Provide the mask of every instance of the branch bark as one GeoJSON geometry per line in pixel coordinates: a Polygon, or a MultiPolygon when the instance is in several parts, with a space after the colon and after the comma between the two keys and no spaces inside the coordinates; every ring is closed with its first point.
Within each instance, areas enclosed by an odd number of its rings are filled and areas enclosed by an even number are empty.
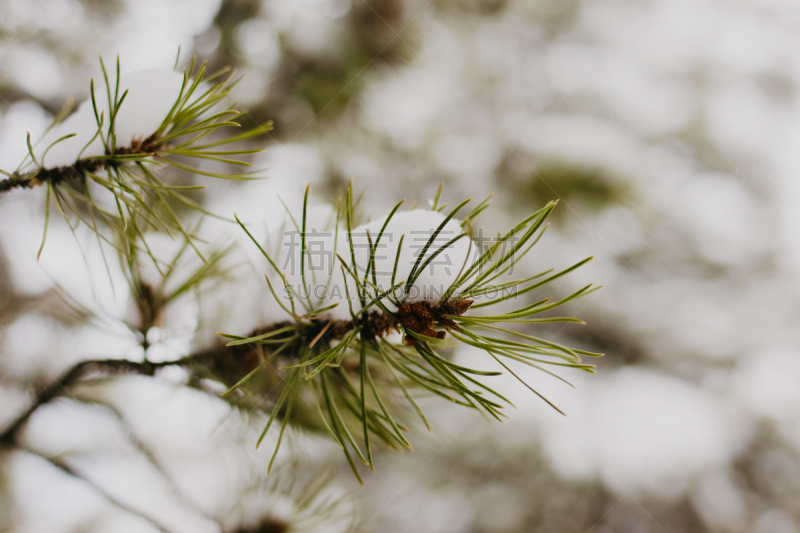
{"type": "MultiPolygon", "coordinates": [[[[47,169],[43,168],[23,174],[13,174],[4,180],[0,181],[0,194],[16,189],[28,189],[49,182],[55,185],[73,179],[84,179],[87,172],[96,172],[107,166],[115,166],[121,164],[119,160],[100,158],[88,158],[77,161],[71,165],[47,169]]],[[[144,139],[134,139],[130,146],[116,148],[114,155],[155,155],[162,146],[154,135],[144,139]]]]}
{"type": "Polygon", "coordinates": [[[15,445],[17,433],[33,413],[42,405],[58,397],[69,394],[67,388],[85,378],[94,375],[102,375],[107,376],[131,374],[138,375],[153,376],[159,368],[176,365],[185,367],[205,363],[213,363],[215,356],[227,350],[223,347],[214,350],[210,350],[187,356],[178,360],[158,363],[111,359],[103,360],[89,360],[78,363],[69,369],[38,392],[28,408],[19,415],[0,432],[0,445],[15,445]]]}
{"type": "MultiPolygon", "coordinates": [[[[154,376],[158,369],[170,366],[179,366],[190,370],[190,386],[209,392],[201,386],[202,378],[210,378],[221,382],[230,387],[257,366],[259,361],[255,345],[246,344],[229,348],[221,345],[183,357],[177,360],[156,363],[147,361],[139,362],[118,359],[88,360],[76,364],[39,391],[30,406],[0,432],[0,446],[14,446],[17,434],[34,412],[42,405],[60,396],[68,395],[69,387],[88,377],[95,376],[113,376],[129,374],[148,376],[154,376]]],[[[305,346],[341,338],[357,325],[362,328],[361,337],[367,339],[384,336],[393,330],[398,331],[401,323],[408,330],[429,334],[434,323],[447,329],[455,326],[445,315],[460,316],[472,304],[471,299],[455,302],[449,302],[439,308],[425,304],[401,305],[400,321],[392,315],[376,312],[363,314],[358,321],[319,321],[309,326],[293,344],[287,355],[292,358],[292,351],[299,352],[305,346]]],[[[281,322],[252,332],[250,338],[288,326],[289,322],[281,322]]],[[[443,338],[444,332],[435,332],[431,335],[443,338]]],[[[233,398],[230,403],[237,404],[233,398]]]]}

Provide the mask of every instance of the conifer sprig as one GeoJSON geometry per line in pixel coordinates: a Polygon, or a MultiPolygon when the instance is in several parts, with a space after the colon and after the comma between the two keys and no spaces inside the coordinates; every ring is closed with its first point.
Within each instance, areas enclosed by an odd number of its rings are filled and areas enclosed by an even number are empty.
{"type": "MultiPolygon", "coordinates": [[[[149,229],[184,238],[197,252],[194,235],[184,227],[180,211],[187,209],[211,216],[189,193],[206,188],[202,185],[169,183],[162,174],[167,166],[183,172],[232,180],[253,179],[259,171],[232,172],[207,168],[201,163],[210,161],[240,167],[253,166],[242,157],[262,150],[225,146],[248,140],[269,131],[272,126],[270,122],[238,134],[232,134],[230,128],[239,128],[239,112],[228,103],[230,91],[239,80],[234,73],[226,69],[210,74],[206,73],[206,64],[199,65],[193,60],[185,70],[178,97],[157,129],[134,138],[129,145],[122,146],[117,143],[118,118],[129,94],[128,90],[120,92],[120,64],[116,63],[116,78],[112,80],[101,60],[105,90],[96,90],[93,79],[89,86],[96,131],[80,152],[73,164],[51,168],[45,168],[45,156],[66,140],[75,137],[76,133],[68,133],[45,147],[41,157],[36,156],[37,150],[28,137],[28,155],[14,172],[1,171],[8,177],[0,182],[0,193],[42,185],[47,187],[44,234],[39,252],[44,248],[50,217],[51,205],[72,224],[84,223],[96,233],[98,240],[126,254],[126,246],[121,247],[101,230],[109,228],[118,235],[137,240],[149,229]],[[83,155],[98,138],[102,143],[103,155],[83,155]],[[108,116],[98,103],[100,98],[107,99],[108,116]]],[[[62,112],[51,127],[57,126],[67,115],[62,112]]]]}
{"type": "MultiPolygon", "coordinates": [[[[337,220],[343,220],[349,248],[349,260],[338,254],[330,270],[342,269],[350,312],[350,320],[334,319],[327,313],[338,304],[316,306],[293,289],[271,255],[261,246],[240,220],[241,227],[257,245],[286,287],[286,296],[292,303],[299,298],[307,308],[302,315],[285,305],[266,276],[273,296],[290,317],[286,323],[251,337],[227,335],[229,346],[253,345],[262,347],[265,361],[225,394],[242,387],[268,363],[280,368],[285,386],[271,413],[258,444],[280,417],[278,447],[298,399],[313,404],[321,428],[342,448],[356,476],[361,480],[353,455],[374,470],[372,447],[376,442],[395,449],[413,449],[407,436],[409,407],[429,430],[429,424],[414,395],[432,394],[502,421],[508,399],[490,386],[487,379],[507,372],[519,380],[509,363],[522,363],[562,379],[544,366],[575,368],[593,373],[593,365],[582,362],[582,357],[602,355],[575,349],[527,333],[533,324],[582,321],[572,317],[537,316],[597,290],[590,285],[556,301],[546,298],[492,314],[474,311],[516,300],[559,279],[588,262],[590,257],[552,275],[550,271],[497,284],[499,277],[513,273],[513,267],[530,252],[546,229],[545,221],[557,204],[553,201],[500,236],[470,263],[466,263],[438,301],[409,301],[409,290],[433,257],[447,252],[455,241],[469,237],[465,232],[438,246],[437,234],[469,201],[458,204],[432,232],[406,280],[397,281],[398,267],[396,257],[389,287],[380,287],[375,274],[377,245],[400,204],[393,209],[375,239],[367,232],[369,253],[364,265],[357,264],[354,247],[355,221],[353,195],[351,187],[337,207],[337,220]],[[487,362],[497,362],[503,371],[467,367],[453,362],[448,349],[458,344],[473,346],[487,353],[487,362]],[[401,396],[408,407],[398,407],[401,396]]],[[[308,198],[307,190],[302,213],[301,240],[302,269],[310,263],[306,243],[308,198]]],[[[477,215],[488,207],[488,197],[469,213],[461,224],[462,229],[471,227],[477,215]]],[[[528,383],[524,384],[560,413],[558,408],[528,383]]],[[[434,212],[439,210],[440,190],[432,204],[434,212]]],[[[305,288],[305,270],[300,276],[305,288]]]]}

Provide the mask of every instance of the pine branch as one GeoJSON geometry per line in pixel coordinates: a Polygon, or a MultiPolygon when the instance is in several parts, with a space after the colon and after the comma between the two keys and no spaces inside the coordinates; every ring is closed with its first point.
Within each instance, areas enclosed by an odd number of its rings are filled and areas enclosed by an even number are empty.
{"type": "MultiPolygon", "coordinates": [[[[210,215],[187,192],[206,188],[194,185],[170,185],[161,179],[162,170],[170,166],[181,172],[231,180],[257,179],[259,171],[231,172],[224,170],[210,170],[203,165],[209,161],[229,167],[253,166],[239,156],[259,153],[260,149],[227,149],[226,145],[246,141],[271,130],[271,121],[235,135],[230,129],[242,126],[235,120],[241,113],[230,106],[220,111],[238,80],[232,72],[220,80],[227,70],[206,76],[205,63],[196,69],[194,59],[183,74],[171,71],[136,71],[122,80],[118,61],[114,88],[102,62],[105,84],[96,95],[93,79],[91,83],[91,100],[83,103],[76,112],[64,120],[66,113],[61,114],[36,144],[27,136],[28,155],[14,171],[0,170],[7,178],[0,182],[0,194],[46,184],[44,233],[39,253],[44,249],[52,206],[71,224],[83,223],[95,232],[99,240],[111,244],[115,239],[102,232],[106,228],[134,247],[139,247],[138,239],[144,240],[143,227],[183,236],[200,255],[176,210],[177,206],[210,215]],[[142,90],[142,86],[156,83],[161,89],[157,96],[142,90]],[[111,193],[112,203],[98,201],[100,196],[111,193]],[[120,92],[120,83],[131,87],[120,92]],[[67,183],[78,184],[68,188],[67,183]]],[[[132,246],[119,246],[118,250],[130,253],[132,246]]]]}
{"type": "MultiPolygon", "coordinates": [[[[88,173],[95,173],[103,170],[107,167],[118,167],[123,164],[123,160],[106,157],[95,157],[78,160],[72,165],[49,168],[40,168],[30,172],[9,174],[8,179],[0,181],[0,193],[8,192],[17,189],[28,189],[49,183],[55,186],[71,180],[78,180],[85,181],[88,173]]],[[[145,139],[135,139],[130,145],[116,148],[115,153],[119,155],[134,155],[158,157],[159,153],[166,146],[159,141],[154,134],[145,139]]]]}
{"type": "MultiPolygon", "coordinates": [[[[78,363],[66,371],[57,379],[39,391],[31,405],[10,424],[0,432],[0,449],[19,449],[41,457],[66,474],[87,483],[111,503],[123,510],[140,516],[161,531],[169,531],[147,516],[117,499],[101,487],[62,460],[39,453],[18,439],[19,432],[34,412],[40,407],[60,397],[68,396],[81,403],[95,403],[110,409],[127,428],[123,415],[114,407],[96,398],[85,398],[78,392],[72,394],[69,389],[94,379],[106,379],[124,375],[155,376],[159,369],[171,366],[179,366],[189,371],[192,376],[187,385],[218,397],[218,393],[204,389],[198,382],[207,377],[222,381],[242,374],[251,362],[252,346],[225,347],[217,346],[176,360],[158,363],[108,359],[104,360],[89,360],[78,363]]],[[[312,520],[334,513],[339,502],[325,499],[317,503],[315,490],[319,490],[325,484],[320,480],[297,493],[301,505],[299,519],[312,520]]],[[[128,436],[139,451],[158,471],[168,477],[167,472],[154,453],[129,430],[128,436]]],[[[288,527],[284,522],[265,516],[261,523],[263,527],[279,527],[278,532],[288,527]]],[[[275,490],[289,494],[299,490],[295,479],[288,488],[281,484],[282,478],[277,477],[275,490]]],[[[234,406],[242,405],[240,400],[225,398],[234,406]]],[[[217,522],[214,517],[196,509],[202,515],[217,522]]],[[[253,333],[263,333],[264,328],[253,333]]],[[[247,406],[253,409],[255,404],[247,406]]]]}
{"type": "MultiPolygon", "coordinates": [[[[69,395],[69,388],[88,378],[97,377],[109,377],[125,375],[154,376],[159,369],[171,366],[178,366],[192,371],[195,382],[203,377],[217,380],[231,387],[245,374],[252,371],[255,345],[268,339],[282,340],[275,332],[283,333],[294,325],[288,321],[255,330],[248,337],[241,337],[225,346],[218,346],[171,361],[159,362],[140,362],[121,359],[88,360],[77,363],[38,392],[28,408],[19,415],[0,432],[0,444],[13,444],[18,431],[38,408],[56,398],[69,395]]],[[[394,316],[374,312],[362,317],[359,321],[333,320],[312,322],[292,341],[284,355],[291,359],[297,360],[304,346],[324,345],[336,340],[340,340],[355,329],[360,328],[361,333],[371,339],[383,337],[393,330],[399,331],[401,323],[394,316]]]]}
{"type": "MultiPolygon", "coordinates": [[[[487,198],[458,222],[454,217],[469,201],[462,202],[445,215],[436,198],[433,211],[398,212],[399,204],[384,218],[356,228],[352,187],[337,208],[337,220],[345,221],[345,228],[334,228],[338,236],[311,243],[310,238],[326,234],[308,226],[308,194],[306,190],[300,226],[287,208],[297,231],[285,233],[284,237],[300,235],[300,247],[284,241],[283,245],[296,253],[281,268],[237,217],[237,222],[257,246],[285,287],[284,297],[279,296],[268,274],[266,280],[273,297],[291,319],[275,328],[247,337],[219,334],[231,340],[228,346],[254,345],[267,351],[259,364],[227,390],[226,396],[246,385],[265,366],[281,355],[280,375],[285,384],[273,407],[258,444],[281,416],[276,454],[297,399],[313,398],[320,426],[341,446],[356,477],[361,479],[349,450],[365,464],[373,468],[371,448],[377,443],[396,449],[413,449],[405,436],[404,412],[392,414],[388,406],[398,407],[398,401],[385,401],[383,396],[404,397],[427,427],[427,420],[408,389],[412,388],[433,394],[500,420],[506,416],[502,408],[510,402],[481,379],[506,373],[521,379],[504,360],[528,365],[564,381],[543,365],[573,368],[594,373],[594,365],[583,363],[581,357],[602,355],[571,348],[517,330],[517,324],[540,324],[558,322],[582,322],[574,317],[535,317],[598,290],[589,285],[555,302],[548,298],[495,314],[468,312],[528,298],[524,296],[557,280],[590,261],[590,257],[553,274],[551,270],[528,277],[514,277],[514,266],[531,251],[546,229],[545,221],[556,205],[553,201],[498,237],[474,258],[469,255],[473,245],[463,246],[476,216],[488,206],[487,198]],[[311,262],[310,249],[332,244],[334,260],[321,298],[308,282],[317,272],[305,273],[311,262]],[[487,354],[487,362],[496,363],[502,371],[469,368],[452,362],[446,347],[461,344],[476,347],[487,354]],[[438,278],[434,273],[435,259],[457,268],[438,278]],[[409,238],[415,233],[430,236],[414,252],[409,238]],[[381,238],[392,238],[398,245],[378,255],[381,238]],[[400,344],[390,340],[387,335],[393,331],[404,334],[400,344]],[[467,256],[454,256],[457,244],[467,256]],[[346,243],[345,250],[336,249],[336,242],[346,243]],[[287,265],[300,265],[299,273],[287,265]]],[[[522,382],[557,412],[564,413],[527,383],[522,382]]]]}
{"type": "Polygon", "coordinates": [[[92,374],[105,376],[131,374],[153,376],[158,368],[171,365],[176,363],[164,363],[136,362],[125,360],[107,359],[109,360],[88,360],[80,362],[69,368],[60,376],[38,391],[28,408],[20,414],[0,432],[0,445],[12,445],[16,444],[17,433],[38,408],[56,398],[69,394],[67,389],[92,374]]]}

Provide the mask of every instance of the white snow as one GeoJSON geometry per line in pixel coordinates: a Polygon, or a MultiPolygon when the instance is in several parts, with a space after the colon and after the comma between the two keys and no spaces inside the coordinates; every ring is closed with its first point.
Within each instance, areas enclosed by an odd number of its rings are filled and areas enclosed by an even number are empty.
{"type": "MultiPolygon", "coordinates": [[[[331,214],[329,210],[309,209],[309,220],[306,227],[308,256],[305,262],[306,284],[314,309],[340,303],[330,314],[339,319],[350,318],[347,296],[349,290],[354,312],[362,308],[356,292],[356,284],[349,273],[346,277],[347,288],[337,259],[330,284],[328,280],[335,253],[363,280],[369,257],[369,238],[375,248],[375,284],[382,291],[392,287],[392,273],[398,256],[395,284],[407,280],[427,242],[446,217],[442,213],[423,209],[395,213],[378,242],[378,236],[389,215],[352,229],[352,241],[356,267],[352,269],[352,260],[347,230],[340,228],[335,231],[330,226],[331,214]],[[403,235],[402,247],[397,248],[403,235]]],[[[462,270],[472,264],[475,254],[467,236],[448,246],[425,267],[408,291],[405,301],[410,302],[426,301],[435,302],[444,294],[462,270]]],[[[298,232],[290,221],[279,240],[281,244],[278,266],[297,294],[304,295],[300,263],[301,242],[298,232]]],[[[450,219],[442,229],[419,262],[419,268],[439,249],[463,232],[457,219],[450,219]]],[[[275,287],[283,294],[282,281],[275,287]]],[[[403,295],[402,286],[395,294],[403,295]]],[[[288,306],[288,298],[283,303],[288,306]]],[[[369,277],[372,281],[372,268],[369,277]]]]}
{"type": "MultiPolygon", "coordinates": [[[[157,130],[178,98],[183,81],[183,74],[177,71],[161,69],[147,69],[120,76],[119,96],[127,90],[128,94],[122,103],[115,121],[116,145],[120,147],[129,146],[135,138],[146,138],[157,130]]],[[[83,102],[75,112],[62,122],[56,125],[37,142],[34,151],[38,162],[46,168],[53,168],[72,164],[80,158],[104,155],[104,146],[99,136],[92,140],[99,128],[90,98],[83,102]],[[54,144],[58,139],[71,134],[77,135],[54,144]]],[[[104,114],[103,133],[107,134],[110,115],[107,89],[105,83],[95,84],[94,94],[98,114],[104,114]]],[[[115,79],[110,77],[112,96],[115,89],[115,79]]]]}
{"type": "MultiPolygon", "coordinates": [[[[515,374],[554,403],[568,415],[564,418],[546,405],[523,385],[509,375],[486,382],[510,399],[517,408],[510,413],[509,427],[500,432],[502,441],[496,444],[502,449],[529,448],[531,440],[539,440],[548,463],[561,478],[576,481],[600,480],[613,493],[644,493],[667,498],[682,494],[690,484],[704,474],[725,467],[741,450],[748,438],[749,428],[736,404],[685,380],[664,375],[649,369],[629,367],[603,371],[595,375],[573,372],[557,372],[575,385],[575,390],[534,368],[510,362],[515,374]]],[[[457,351],[456,362],[473,368],[503,370],[492,365],[485,353],[475,348],[463,346],[457,351]]],[[[486,427],[489,434],[499,430],[486,427]]]]}
{"type": "MultiPolygon", "coordinates": [[[[417,209],[412,211],[395,213],[384,231],[375,254],[377,286],[388,289],[391,285],[391,276],[396,258],[399,256],[395,282],[407,281],[426,244],[446,217],[442,213],[424,209],[417,209]],[[404,236],[402,247],[398,250],[400,236],[404,236]]],[[[456,279],[462,268],[468,268],[474,257],[468,236],[448,246],[425,267],[409,290],[406,301],[410,302],[438,300],[456,279]]],[[[374,245],[387,217],[383,217],[377,220],[355,228],[352,235],[355,252],[356,262],[360,270],[365,269],[369,257],[367,232],[369,232],[374,245]]],[[[462,233],[459,221],[451,218],[437,235],[419,263],[419,267],[450,241],[462,233]]]]}
{"type": "MultiPolygon", "coordinates": [[[[545,453],[558,473],[568,478],[599,476],[613,492],[643,490],[663,495],[680,491],[694,476],[709,468],[722,467],[736,455],[741,440],[737,437],[732,418],[711,394],[687,382],[642,369],[624,368],[604,375],[594,376],[579,386],[581,394],[563,393],[557,395],[560,404],[573,402],[573,408],[567,410],[569,417],[564,419],[557,415],[542,417],[543,445],[545,453]]],[[[535,409],[538,414],[552,415],[535,409]]]]}
{"type": "Polygon", "coordinates": [[[447,90],[441,79],[426,72],[414,69],[405,69],[394,77],[375,81],[367,87],[363,98],[364,120],[368,127],[375,132],[389,137],[399,146],[409,148],[418,147],[423,141],[425,132],[435,123],[436,113],[446,104],[447,90]]]}

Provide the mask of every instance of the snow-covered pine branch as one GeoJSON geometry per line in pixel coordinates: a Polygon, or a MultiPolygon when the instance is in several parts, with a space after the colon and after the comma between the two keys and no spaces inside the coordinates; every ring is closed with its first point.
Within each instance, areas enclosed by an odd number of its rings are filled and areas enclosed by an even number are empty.
{"type": "MultiPolygon", "coordinates": [[[[352,276],[357,273],[362,281],[366,275],[367,285],[379,291],[390,291],[392,295],[408,303],[424,302],[437,303],[465,267],[470,267],[475,258],[475,251],[468,238],[460,238],[454,242],[448,242],[464,234],[458,220],[450,219],[435,237],[430,247],[422,254],[425,245],[445,219],[445,215],[433,210],[417,209],[412,211],[400,212],[357,226],[350,233],[343,227],[307,227],[305,233],[305,260],[301,262],[301,231],[289,221],[280,237],[280,248],[277,262],[299,304],[309,309],[317,309],[338,305],[329,311],[331,317],[342,320],[351,319],[350,306],[355,314],[364,307],[352,276]],[[410,287],[405,287],[418,258],[422,258],[417,267],[420,272],[410,287]]],[[[396,306],[389,302],[390,309],[397,310],[396,306]]]]}
{"type": "MultiPolygon", "coordinates": [[[[117,92],[116,86],[108,86],[104,83],[92,87],[93,96],[82,102],[77,109],[62,122],[55,123],[33,146],[33,158],[27,157],[20,172],[29,172],[37,168],[50,169],[74,165],[79,160],[106,156],[106,145],[109,141],[108,134],[101,125],[111,120],[113,109],[108,97],[109,91],[117,92]]],[[[113,146],[114,153],[131,149],[135,140],[139,142],[156,134],[180,95],[184,80],[183,74],[174,70],[158,69],[149,69],[120,75],[118,91],[126,97],[119,106],[113,121],[113,133],[116,141],[113,146]]]]}
{"type": "Polygon", "coordinates": [[[468,199],[446,213],[434,202],[432,210],[399,211],[402,201],[385,217],[355,227],[352,188],[333,211],[308,208],[308,188],[301,211],[287,207],[287,220],[279,230],[277,251],[257,241],[241,219],[239,223],[266,258],[272,269],[265,277],[273,297],[287,318],[250,336],[225,334],[229,347],[249,345],[263,348],[264,360],[225,394],[236,394],[267,364],[282,368],[286,385],[261,435],[262,440],[283,410],[276,454],[297,398],[306,388],[315,399],[319,421],[346,454],[356,476],[360,478],[349,449],[374,470],[370,441],[376,438],[389,447],[412,447],[400,428],[406,423],[404,411],[392,414],[387,406],[397,405],[401,393],[427,427],[428,423],[408,388],[417,388],[501,420],[505,398],[482,380],[503,372],[465,367],[452,363],[443,349],[454,342],[481,348],[490,360],[516,377],[508,362],[523,363],[558,377],[541,365],[568,367],[593,372],[593,365],[582,362],[582,357],[602,355],[568,347],[514,330],[514,323],[582,322],[573,317],[537,316],[597,290],[589,285],[553,302],[549,297],[530,303],[525,295],[559,279],[592,259],[588,258],[555,273],[553,269],[521,278],[513,267],[531,251],[546,229],[545,221],[556,205],[553,201],[480,249],[465,231],[488,205],[488,199],[467,212],[468,199]],[[349,417],[342,415],[342,407],[351,413],[361,427],[361,445],[349,431],[349,417]],[[505,302],[512,308],[491,314],[468,313],[469,309],[486,308],[505,302]],[[393,396],[391,403],[381,396],[393,396]]]}
{"type": "Polygon", "coordinates": [[[169,165],[179,171],[225,179],[250,179],[258,172],[229,173],[226,166],[252,166],[239,157],[261,151],[257,149],[226,149],[226,145],[250,139],[271,129],[271,122],[238,134],[231,134],[227,127],[241,127],[235,119],[239,114],[227,96],[237,80],[225,70],[206,76],[205,64],[196,69],[194,60],[184,72],[154,69],[121,74],[118,61],[115,75],[109,76],[103,66],[104,84],[90,83],[90,97],[69,117],[59,116],[49,130],[37,141],[27,138],[28,154],[15,171],[0,171],[8,177],[0,182],[0,193],[42,185],[47,187],[44,247],[51,204],[67,219],[85,223],[98,233],[98,237],[125,253],[123,242],[135,243],[147,228],[179,234],[191,241],[191,236],[170,205],[173,201],[200,212],[205,210],[190,196],[190,191],[202,189],[202,185],[169,184],[162,179],[161,169],[169,165]],[[80,181],[79,187],[62,187],[65,181],[80,181]],[[112,235],[102,234],[102,227],[112,228],[112,235]]]}

